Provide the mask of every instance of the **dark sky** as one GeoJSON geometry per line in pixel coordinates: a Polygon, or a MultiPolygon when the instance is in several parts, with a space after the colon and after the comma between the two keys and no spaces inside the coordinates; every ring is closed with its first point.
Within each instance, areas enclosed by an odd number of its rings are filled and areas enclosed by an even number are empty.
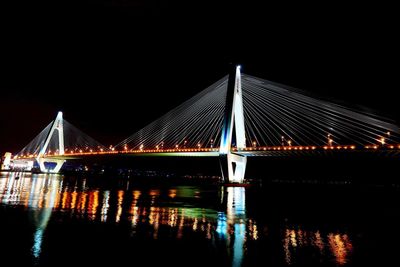
{"type": "Polygon", "coordinates": [[[54,118],[58,110],[62,110],[67,120],[105,145],[115,144],[225,75],[230,62],[240,62],[245,73],[300,88],[322,96],[344,100],[349,103],[370,107],[385,116],[399,120],[397,101],[399,64],[398,17],[393,7],[358,5],[328,5],[293,6],[286,3],[281,6],[270,5],[260,6],[242,3],[208,4],[204,1],[192,1],[188,4],[179,4],[172,1],[87,1],[53,1],[37,3],[12,2],[1,6],[0,67],[0,152],[9,151],[17,152],[24,146],[54,118]]]}

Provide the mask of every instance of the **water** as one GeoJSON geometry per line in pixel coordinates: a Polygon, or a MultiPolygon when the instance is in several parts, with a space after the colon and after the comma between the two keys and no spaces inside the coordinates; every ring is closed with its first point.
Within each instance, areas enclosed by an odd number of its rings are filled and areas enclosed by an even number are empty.
{"type": "Polygon", "coordinates": [[[399,191],[397,187],[355,186],[338,185],[326,186],[306,184],[270,184],[260,187],[222,187],[214,185],[172,185],[164,182],[160,185],[137,183],[133,180],[101,177],[64,177],[57,175],[4,173],[0,174],[0,213],[1,219],[0,264],[7,266],[54,266],[65,265],[84,266],[302,266],[399,266],[397,259],[400,236],[398,228],[400,224],[399,191]]]}

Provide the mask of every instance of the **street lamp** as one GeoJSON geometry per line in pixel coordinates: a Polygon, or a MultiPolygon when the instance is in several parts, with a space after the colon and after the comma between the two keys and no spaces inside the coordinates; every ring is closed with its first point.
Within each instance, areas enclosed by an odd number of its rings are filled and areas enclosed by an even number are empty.
{"type": "Polygon", "coordinates": [[[383,137],[382,136],[379,140],[379,142],[380,142],[383,147],[385,143],[385,138],[383,137]]]}
{"type": "Polygon", "coordinates": [[[328,145],[331,146],[332,146],[333,140],[331,137],[331,134],[329,134],[327,135],[328,145]]]}

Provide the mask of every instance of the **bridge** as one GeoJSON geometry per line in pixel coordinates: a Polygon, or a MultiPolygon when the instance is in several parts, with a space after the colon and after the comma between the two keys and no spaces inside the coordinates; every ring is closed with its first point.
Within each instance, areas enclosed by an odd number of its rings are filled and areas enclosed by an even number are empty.
{"type": "Polygon", "coordinates": [[[324,155],[330,153],[347,153],[363,151],[370,153],[379,153],[391,156],[398,156],[400,149],[399,135],[400,131],[399,127],[388,120],[373,114],[311,96],[301,90],[241,73],[240,66],[232,66],[229,74],[166,114],[114,146],[106,147],[82,132],[64,119],[61,111],[56,118],[24,148],[12,158],[10,153],[4,161],[2,168],[6,169],[22,167],[30,169],[36,161],[41,171],[55,173],[59,172],[66,160],[97,156],[108,156],[124,154],[135,156],[168,156],[219,157],[222,175],[226,181],[242,183],[244,179],[248,157],[263,157],[317,155],[324,155]]]}

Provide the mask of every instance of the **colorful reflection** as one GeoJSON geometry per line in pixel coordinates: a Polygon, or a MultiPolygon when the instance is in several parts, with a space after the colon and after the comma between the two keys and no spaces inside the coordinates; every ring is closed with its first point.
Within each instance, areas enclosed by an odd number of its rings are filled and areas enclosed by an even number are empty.
{"type": "MultiPolygon", "coordinates": [[[[245,192],[245,187],[227,187],[227,220],[228,228],[227,232],[232,233],[233,237],[233,251],[232,266],[241,266],[244,254],[244,248],[246,233],[246,223],[245,192]]],[[[254,236],[251,235],[250,238],[254,236]]]]}
{"type": "MultiPolygon", "coordinates": [[[[223,244],[233,266],[241,266],[246,255],[248,248],[259,242],[270,242],[271,237],[266,232],[267,226],[260,224],[255,219],[250,217],[246,210],[246,189],[242,187],[233,187],[221,188],[221,192],[214,191],[216,195],[221,197],[221,207],[217,209],[213,206],[201,205],[201,200],[207,198],[200,187],[192,186],[179,186],[167,188],[150,187],[138,188],[122,185],[116,188],[103,188],[91,185],[93,181],[81,178],[77,179],[69,179],[56,175],[20,173],[0,173],[0,205],[24,207],[31,212],[36,229],[33,235],[32,255],[35,259],[40,257],[42,245],[46,236],[46,227],[53,213],[57,213],[57,218],[95,221],[104,224],[112,224],[116,226],[127,227],[130,236],[141,235],[145,234],[147,238],[154,239],[170,238],[180,240],[190,239],[194,235],[198,238],[203,238],[214,244],[223,244]]],[[[311,250],[314,256],[322,260],[334,261],[338,265],[346,265],[352,256],[353,246],[349,234],[337,232],[324,232],[317,230],[304,229],[298,225],[288,227],[282,226],[279,239],[276,245],[281,247],[283,252],[282,261],[287,265],[294,265],[302,253],[308,254],[311,250]]],[[[273,257],[282,257],[277,254],[273,257]]]]}
{"type": "MultiPolygon", "coordinates": [[[[70,216],[83,217],[93,220],[111,223],[118,223],[122,220],[130,221],[132,226],[147,224],[155,227],[155,233],[159,226],[167,226],[178,229],[177,233],[181,238],[183,228],[187,227],[195,231],[205,232],[205,238],[212,238],[215,233],[226,235],[234,233],[237,228],[240,235],[235,238],[239,242],[243,239],[242,234],[246,232],[241,230],[247,227],[256,227],[253,221],[247,222],[245,214],[244,196],[245,196],[244,188],[227,188],[228,204],[226,211],[219,212],[213,209],[195,207],[191,205],[187,205],[176,207],[160,206],[160,197],[167,195],[169,200],[198,198],[199,190],[193,187],[179,187],[162,192],[157,188],[146,190],[133,189],[129,192],[122,190],[109,190],[87,189],[85,179],[73,183],[64,181],[57,175],[47,175],[43,174],[35,175],[24,173],[18,180],[15,173],[10,173],[0,179],[0,204],[7,205],[23,206],[29,209],[40,209],[49,208],[54,211],[69,212],[70,216]],[[227,225],[221,229],[220,223],[220,217],[227,218],[227,225]]],[[[257,238],[253,230],[248,238],[253,239],[257,238]]]]}
{"type": "Polygon", "coordinates": [[[31,219],[36,229],[34,232],[33,241],[31,252],[34,259],[38,259],[41,253],[43,237],[45,230],[50,219],[57,197],[59,196],[60,180],[56,179],[52,179],[54,175],[50,175],[46,178],[42,175],[35,175],[33,176],[29,173],[7,173],[6,177],[0,179],[0,204],[15,205],[21,205],[34,210],[31,214],[31,219]]]}
{"type": "Polygon", "coordinates": [[[335,261],[337,265],[343,265],[348,262],[349,258],[352,253],[353,246],[351,241],[347,234],[333,233],[329,233],[321,234],[320,231],[302,230],[303,229],[286,228],[283,240],[283,246],[286,264],[290,265],[296,262],[296,257],[302,254],[303,251],[308,250],[308,251],[313,250],[315,254],[320,256],[319,258],[323,259],[327,255],[333,255],[335,261]]]}

